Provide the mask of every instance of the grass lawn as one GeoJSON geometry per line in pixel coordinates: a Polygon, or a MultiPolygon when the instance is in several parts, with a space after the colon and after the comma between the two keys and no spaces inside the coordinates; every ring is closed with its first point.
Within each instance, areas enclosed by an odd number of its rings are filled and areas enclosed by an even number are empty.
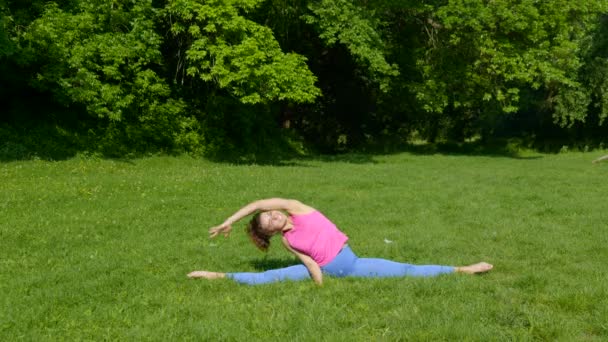
{"type": "Polygon", "coordinates": [[[608,163],[592,165],[590,161],[602,153],[525,154],[519,157],[400,153],[391,155],[352,155],[287,162],[280,166],[218,164],[187,157],[153,157],[128,161],[79,158],[55,162],[37,160],[0,163],[0,340],[251,340],[274,339],[297,340],[594,340],[608,340],[608,246],[608,163]],[[433,278],[369,279],[325,279],[324,287],[316,287],[311,281],[282,283],[251,287],[224,280],[211,281],[187,279],[186,274],[195,269],[222,271],[253,271],[295,263],[276,239],[268,254],[259,253],[242,232],[242,223],[229,239],[208,240],[206,231],[250,201],[272,196],[298,199],[322,211],[350,236],[350,246],[360,256],[387,258],[410,263],[461,265],[484,260],[496,265],[491,273],[481,276],[450,275],[433,278]]]}

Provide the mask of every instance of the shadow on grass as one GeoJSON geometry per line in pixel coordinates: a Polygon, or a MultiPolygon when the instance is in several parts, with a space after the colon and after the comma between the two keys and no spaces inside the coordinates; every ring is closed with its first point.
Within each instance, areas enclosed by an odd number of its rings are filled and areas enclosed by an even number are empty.
{"type": "Polygon", "coordinates": [[[109,148],[102,150],[94,137],[69,131],[58,126],[48,125],[32,125],[12,126],[0,124],[0,163],[5,163],[17,161],[37,160],[52,161],[60,161],[80,157],[87,159],[104,159],[131,164],[137,159],[155,155],[179,155],[179,153],[170,153],[157,149],[146,151],[136,152],[126,145],[122,150],[109,148]]]}
{"type": "MultiPolygon", "coordinates": [[[[275,153],[254,153],[242,154],[228,153],[224,154],[218,153],[214,156],[204,158],[216,163],[238,165],[256,165],[284,167],[289,166],[306,167],[311,165],[306,162],[315,161],[331,163],[373,164],[378,163],[376,157],[407,153],[423,156],[428,155],[479,156],[520,159],[535,159],[542,158],[542,156],[522,156],[516,147],[508,143],[498,143],[484,144],[477,142],[467,142],[465,143],[406,144],[396,147],[375,146],[328,154],[309,153],[304,155],[295,152],[275,153]]],[[[160,151],[143,153],[128,153],[124,155],[90,153],[75,146],[63,143],[59,144],[55,141],[28,144],[8,141],[0,145],[0,162],[6,162],[38,159],[50,161],[66,160],[80,155],[84,157],[94,157],[126,162],[147,156],[158,155],[177,155],[179,154],[160,151]]]]}
{"type": "Polygon", "coordinates": [[[21,142],[9,141],[0,142],[0,162],[8,162],[41,159],[39,160],[53,161],[64,160],[72,158],[79,153],[79,149],[62,146],[53,146],[49,143],[38,143],[35,145],[21,142]]]}
{"type": "MultiPolygon", "coordinates": [[[[371,164],[378,163],[377,157],[405,153],[416,155],[484,156],[489,157],[521,159],[539,159],[542,155],[523,155],[521,151],[537,150],[546,153],[558,153],[566,146],[573,146],[573,150],[577,150],[577,145],[564,145],[564,141],[543,141],[543,145],[539,147],[538,143],[517,138],[490,141],[427,143],[416,144],[400,142],[380,143],[332,153],[323,153],[315,152],[303,153],[290,147],[288,143],[279,143],[266,148],[250,148],[253,152],[242,153],[237,150],[228,151],[216,150],[213,156],[209,155],[202,157],[216,163],[239,165],[290,166],[310,167],[312,161],[360,164],[371,164]]],[[[156,149],[148,152],[132,152],[126,146],[124,151],[115,150],[95,152],[100,148],[94,138],[68,131],[57,126],[16,126],[0,125],[0,162],[6,162],[37,159],[50,161],[67,160],[78,156],[108,159],[124,162],[129,162],[139,158],[157,155],[178,155],[181,153],[172,153],[156,149]]],[[[596,148],[602,148],[602,144],[585,143],[585,150],[592,150],[596,148]]]]}
{"type": "Polygon", "coordinates": [[[407,144],[402,150],[396,153],[407,152],[417,155],[445,155],[480,156],[504,158],[523,159],[539,159],[543,156],[523,156],[521,153],[522,148],[521,144],[508,141],[497,141],[486,143],[477,141],[475,142],[449,143],[421,144],[407,144]]]}
{"type": "Polygon", "coordinates": [[[263,271],[274,269],[283,268],[300,264],[299,260],[293,259],[262,258],[258,259],[255,259],[249,262],[256,270],[263,271]]]}
{"type": "Polygon", "coordinates": [[[350,163],[355,164],[373,164],[378,163],[376,157],[407,153],[418,155],[485,156],[489,157],[522,159],[538,159],[543,157],[539,155],[533,156],[525,156],[521,154],[521,145],[508,141],[487,143],[475,142],[451,143],[431,143],[417,144],[405,143],[398,146],[366,146],[362,148],[328,154],[317,153],[301,154],[293,153],[273,154],[255,153],[243,155],[219,154],[215,157],[207,158],[213,162],[238,165],[297,166],[311,166],[305,163],[310,161],[350,163]]]}
{"type": "Polygon", "coordinates": [[[7,162],[27,160],[40,160],[53,161],[70,159],[83,152],[82,143],[83,138],[57,126],[49,125],[24,124],[16,125],[0,124],[0,162],[7,162]]]}

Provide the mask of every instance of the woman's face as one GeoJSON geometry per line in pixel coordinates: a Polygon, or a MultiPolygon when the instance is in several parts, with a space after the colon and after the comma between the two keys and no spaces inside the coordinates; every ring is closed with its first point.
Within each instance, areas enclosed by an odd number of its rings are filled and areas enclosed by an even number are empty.
{"type": "Polygon", "coordinates": [[[276,210],[267,211],[260,214],[259,222],[263,230],[271,234],[279,232],[285,227],[287,219],[286,215],[280,211],[276,210]]]}

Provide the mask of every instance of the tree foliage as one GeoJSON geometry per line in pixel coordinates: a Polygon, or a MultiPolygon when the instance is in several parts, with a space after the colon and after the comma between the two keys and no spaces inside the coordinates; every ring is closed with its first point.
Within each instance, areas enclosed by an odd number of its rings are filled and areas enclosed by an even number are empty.
{"type": "Polygon", "coordinates": [[[459,110],[482,108],[487,111],[493,107],[505,113],[512,113],[520,110],[520,94],[527,88],[545,90],[545,103],[553,109],[556,121],[565,126],[577,120],[584,120],[589,102],[589,90],[582,86],[578,78],[578,72],[582,65],[583,51],[600,9],[600,1],[575,2],[564,0],[548,1],[514,0],[460,0],[438,7],[427,20],[428,45],[418,63],[425,78],[419,87],[418,96],[427,111],[441,112],[449,107],[459,110]]]}
{"type": "Polygon", "coordinates": [[[599,113],[599,123],[602,124],[608,119],[608,14],[604,14],[601,18],[592,37],[591,43],[586,56],[586,64],[581,70],[580,77],[587,86],[586,88],[589,89],[594,109],[599,113]]]}
{"type": "Polygon", "coordinates": [[[178,38],[189,42],[185,49],[186,63],[184,67],[188,76],[197,77],[206,82],[214,82],[220,89],[225,89],[245,104],[267,103],[273,101],[313,102],[321,93],[315,85],[316,78],[306,66],[304,56],[292,53],[285,53],[281,50],[270,29],[240,15],[239,11],[247,13],[259,6],[260,0],[240,0],[236,1],[218,0],[207,1],[171,0],[165,8],[165,15],[172,22],[171,31],[175,36],[186,35],[178,38]]]}
{"type": "Polygon", "coordinates": [[[499,133],[535,135],[540,130],[551,130],[564,137],[603,136],[608,116],[608,3],[604,0],[569,1],[503,0],[355,0],[55,0],[0,0],[0,106],[4,128],[23,120],[64,126],[112,151],[157,149],[206,151],[212,153],[248,151],[255,146],[267,150],[298,138],[329,151],[389,140],[402,141],[414,134],[430,140],[479,136],[487,138],[499,133]],[[35,102],[28,101],[33,95],[42,100],[35,102]]]}
{"type": "Polygon", "coordinates": [[[309,8],[312,13],[303,16],[307,23],[316,25],[320,33],[319,37],[324,40],[327,45],[331,46],[338,43],[346,47],[355,60],[366,67],[372,80],[378,83],[381,90],[388,91],[391,78],[399,74],[397,64],[390,64],[386,61],[384,44],[374,18],[366,14],[366,8],[355,5],[352,1],[344,0],[322,0],[309,3],[309,8]]]}
{"type": "Polygon", "coordinates": [[[5,57],[13,53],[14,48],[13,44],[10,39],[8,32],[9,26],[12,19],[7,12],[7,8],[6,4],[4,0],[0,1],[0,60],[5,57]]]}
{"type": "Polygon", "coordinates": [[[183,113],[185,107],[183,101],[171,97],[171,91],[166,81],[155,71],[162,62],[159,47],[162,41],[160,36],[155,30],[154,19],[157,14],[150,1],[131,2],[126,1],[83,1],[72,11],[62,10],[54,2],[46,6],[42,16],[31,23],[23,36],[25,55],[40,66],[32,85],[39,89],[52,92],[57,100],[66,105],[79,104],[85,107],[87,113],[100,119],[107,130],[103,133],[108,140],[115,139],[122,143],[150,144],[155,142],[171,146],[192,126],[196,126],[194,120],[183,113]]]}
{"type": "MultiPolygon", "coordinates": [[[[32,58],[45,59],[40,61],[42,66],[35,81],[36,86],[54,91],[62,100],[85,104],[89,114],[118,121],[122,119],[123,113],[136,105],[136,100],[155,101],[155,96],[167,97],[168,89],[150,67],[160,62],[160,54],[158,50],[160,38],[153,29],[151,8],[138,5],[128,8],[116,2],[96,1],[98,2],[82,2],[78,10],[74,13],[63,11],[57,5],[52,3],[47,6],[42,17],[34,21],[30,26],[24,37],[32,58]],[[151,95],[138,99],[136,95],[147,92],[151,95]]],[[[144,104],[153,107],[154,103],[144,104]]]]}

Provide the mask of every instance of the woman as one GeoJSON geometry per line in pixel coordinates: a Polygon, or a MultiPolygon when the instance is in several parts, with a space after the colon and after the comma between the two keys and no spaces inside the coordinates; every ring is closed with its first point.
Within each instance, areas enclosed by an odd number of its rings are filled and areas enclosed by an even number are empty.
{"type": "Polygon", "coordinates": [[[257,212],[251,220],[247,228],[248,234],[256,246],[262,250],[267,251],[272,235],[281,234],[283,245],[300,260],[303,264],[257,273],[224,273],[204,271],[194,271],[187,275],[192,278],[204,278],[209,279],[230,278],[238,282],[252,285],[287,280],[299,280],[312,278],[315,283],[322,285],[323,273],[338,277],[350,276],[367,277],[432,276],[457,272],[471,274],[486,272],[494,267],[485,262],[459,267],[428,265],[420,266],[401,263],[382,259],[358,258],[347,245],[348,237],[343,233],[330,221],[317,210],[296,200],[274,198],[252,202],[239,210],[220,225],[209,229],[211,239],[221,233],[228,237],[231,230],[231,225],[250,214],[257,212]]]}

